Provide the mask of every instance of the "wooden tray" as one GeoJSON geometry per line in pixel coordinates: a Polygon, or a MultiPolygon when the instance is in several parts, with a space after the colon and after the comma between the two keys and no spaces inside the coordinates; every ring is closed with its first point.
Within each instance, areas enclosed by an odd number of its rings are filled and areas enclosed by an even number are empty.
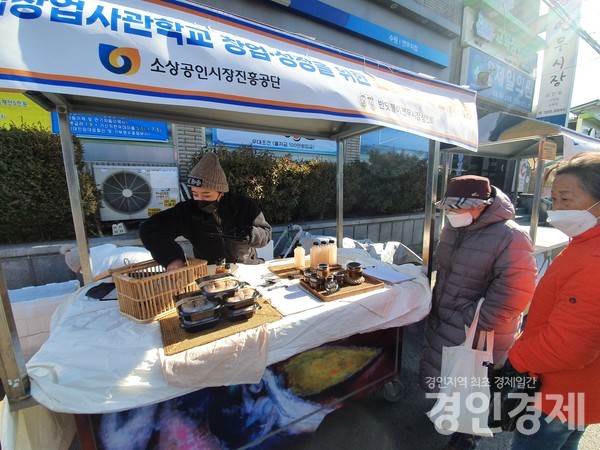
{"type": "Polygon", "coordinates": [[[303,271],[295,267],[293,262],[288,264],[279,264],[267,266],[269,270],[276,275],[281,278],[288,279],[299,279],[303,277],[303,271]]]}
{"type": "Polygon", "coordinates": [[[359,285],[346,285],[342,287],[336,292],[331,294],[327,294],[326,291],[317,291],[309,286],[304,280],[300,280],[300,287],[317,298],[325,302],[336,300],[363,293],[379,289],[384,287],[384,282],[376,278],[362,273],[365,281],[359,285]]]}
{"type": "MultiPolygon", "coordinates": [[[[288,264],[284,264],[272,265],[267,268],[276,275],[281,278],[288,279],[303,279],[303,270],[296,268],[293,263],[288,264]]],[[[340,264],[330,266],[330,270],[332,273],[343,268],[340,264]]]]}

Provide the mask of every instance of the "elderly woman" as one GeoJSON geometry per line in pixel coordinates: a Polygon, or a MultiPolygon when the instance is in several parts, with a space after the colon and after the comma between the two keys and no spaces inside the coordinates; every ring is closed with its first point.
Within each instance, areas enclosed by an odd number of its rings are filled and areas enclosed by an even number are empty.
{"type": "MultiPolygon", "coordinates": [[[[449,184],[444,199],[435,206],[447,210],[448,223],[443,228],[436,250],[437,274],[433,291],[432,308],[425,326],[420,375],[422,388],[427,392],[437,392],[439,388],[442,348],[461,345],[465,340],[465,326],[471,325],[479,299],[485,297],[481,308],[478,329],[488,331],[494,330],[494,364],[502,364],[520,329],[523,312],[531,300],[536,281],[537,272],[530,236],[518,227],[514,220],[515,209],[507,196],[499,189],[491,185],[486,177],[468,175],[452,179],[449,184]]],[[[478,437],[454,432],[446,449],[470,450],[477,447],[478,437]]]]}
{"type": "Polygon", "coordinates": [[[537,412],[529,422],[529,431],[517,425],[511,446],[515,450],[545,449],[575,450],[587,424],[600,423],[600,279],[598,271],[600,264],[600,227],[597,222],[600,215],[600,153],[582,153],[558,165],[552,187],[552,210],[548,212],[548,222],[572,238],[568,245],[552,262],[536,288],[524,331],[509,352],[507,365],[522,373],[538,374],[541,379],[541,401],[535,403],[534,408],[537,412]]]}

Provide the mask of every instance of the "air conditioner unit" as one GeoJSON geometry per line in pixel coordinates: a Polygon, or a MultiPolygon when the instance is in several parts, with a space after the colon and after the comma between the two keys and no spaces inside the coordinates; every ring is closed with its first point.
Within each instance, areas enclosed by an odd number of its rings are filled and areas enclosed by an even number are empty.
{"type": "Polygon", "coordinates": [[[100,209],[100,221],[116,221],[140,219],[145,219],[160,211],[174,206],[179,200],[179,188],[178,169],[174,166],[131,165],[115,163],[92,163],[92,169],[97,188],[102,192],[102,198],[100,209]]]}

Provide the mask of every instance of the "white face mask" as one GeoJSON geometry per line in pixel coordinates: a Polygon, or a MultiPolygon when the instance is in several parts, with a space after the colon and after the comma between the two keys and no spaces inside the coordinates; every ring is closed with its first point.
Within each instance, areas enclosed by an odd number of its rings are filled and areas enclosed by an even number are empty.
{"type": "Polygon", "coordinates": [[[470,213],[466,212],[467,213],[463,213],[447,212],[446,216],[451,225],[456,228],[464,227],[470,225],[473,221],[473,217],[470,213]]]}
{"type": "Polygon", "coordinates": [[[567,235],[571,237],[577,236],[594,227],[597,225],[597,219],[589,210],[598,204],[600,200],[586,210],[551,210],[547,212],[548,215],[547,222],[567,235]]]}

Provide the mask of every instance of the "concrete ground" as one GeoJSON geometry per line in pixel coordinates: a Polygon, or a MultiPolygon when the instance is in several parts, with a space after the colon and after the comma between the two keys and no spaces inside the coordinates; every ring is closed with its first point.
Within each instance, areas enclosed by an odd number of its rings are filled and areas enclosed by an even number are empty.
{"type": "MultiPolygon", "coordinates": [[[[286,450],[435,450],[443,448],[448,439],[435,430],[426,413],[432,406],[433,400],[425,399],[418,386],[418,372],[420,353],[420,346],[424,323],[423,321],[403,328],[403,350],[401,372],[401,380],[404,386],[404,394],[401,400],[395,403],[389,402],[377,395],[373,394],[357,400],[348,402],[346,406],[328,415],[316,432],[286,450]]],[[[512,433],[501,433],[492,438],[483,438],[477,450],[497,450],[509,448],[512,433]]],[[[580,450],[600,450],[600,424],[588,427],[579,445],[580,450]]]]}

